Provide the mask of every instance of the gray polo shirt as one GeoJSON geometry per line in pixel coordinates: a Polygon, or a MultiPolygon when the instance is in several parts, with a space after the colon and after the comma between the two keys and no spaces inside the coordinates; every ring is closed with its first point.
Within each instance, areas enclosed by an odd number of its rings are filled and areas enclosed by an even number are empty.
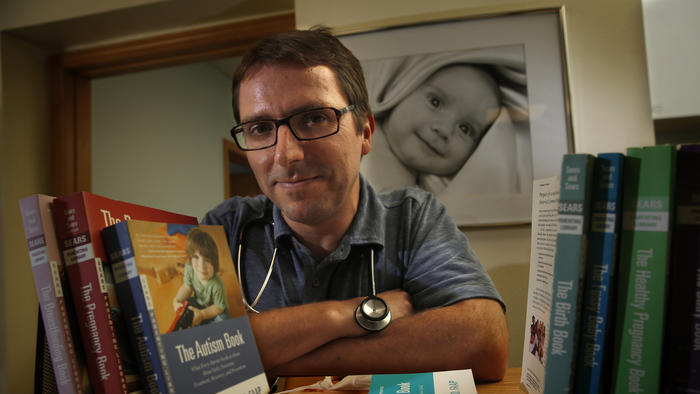
{"type": "Polygon", "coordinates": [[[243,231],[240,257],[244,295],[250,304],[257,297],[267,274],[275,247],[277,248],[276,258],[270,279],[255,308],[260,311],[275,308],[328,300],[338,300],[369,295],[371,291],[370,260],[374,254],[376,292],[400,288],[411,294],[414,306],[417,310],[449,305],[469,298],[491,298],[503,303],[491,280],[469,245],[467,238],[447,215],[444,207],[431,194],[416,188],[403,189],[387,194],[377,194],[361,175],[361,188],[358,212],[336,249],[321,261],[316,261],[308,248],[301,244],[283,218],[279,209],[266,197],[235,197],[224,202],[206,214],[203,224],[220,224],[225,227],[235,266],[237,262],[239,238],[243,231]]]}

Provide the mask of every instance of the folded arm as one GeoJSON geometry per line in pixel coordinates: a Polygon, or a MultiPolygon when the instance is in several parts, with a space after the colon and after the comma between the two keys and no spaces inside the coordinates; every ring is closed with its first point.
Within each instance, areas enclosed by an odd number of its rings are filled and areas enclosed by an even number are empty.
{"type": "MultiPolygon", "coordinates": [[[[321,347],[326,344],[338,339],[363,336],[368,333],[358,325],[354,319],[354,311],[363,299],[360,297],[341,301],[327,301],[271,310],[259,314],[249,313],[250,321],[265,370],[274,368],[298,358],[321,347]]],[[[379,294],[388,304],[395,319],[414,313],[409,294],[399,290],[394,290],[379,294]]]]}
{"type": "MultiPolygon", "coordinates": [[[[508,349],[508,334],[504,313],[499,303],[489,299],[470,299],[446,307],[433,309],[401,318],[396,318],[384,331],[364,335],[353,322],[353,335],[341,335],[328,341],[329,336],[322,336],[313,331],[304,335],[318,339],[316,344],[297,349],[300,356],[276,366],[265,364],[271,375],[283,376],[318,375],[339,375],[373,373],[400,373],[471,368],[476,380],[500,380],[505,373],[508,349]]],[[[323,326],[322,322],[316,321],[316,327],[323,326]]],[[[348,313],[345,309],[337,313],[348,313]]]]}

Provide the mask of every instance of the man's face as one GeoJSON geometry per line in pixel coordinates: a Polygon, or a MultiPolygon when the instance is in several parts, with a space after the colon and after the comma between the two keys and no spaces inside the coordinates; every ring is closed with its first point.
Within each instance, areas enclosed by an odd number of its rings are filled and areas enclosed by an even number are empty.
{"type": "Polygon", "coordinates": [[[449,175],[459,170],[475,150],[479,142],[498,114],[500,108],[496,84],[488,74],[476,68],[464,65],[456,65],[439,70],[419,86],[396,106],[384,123],[384,131],[393,152],[405,165],[418,171],[439,175],[449,175]]]}
{"type": "MultiPolygon", "coordinates": [[[[266,149],[247,152],[247,158],[261,189],[281,210],[286,220],[307,225],[316,225],[354,216],[359,199],[359,169],[361,156],[370,151],[373,127],[368,120],[360,128],[360,133],[352,115],[346,112],[340,119],[340,129],[337,134],[321,139],[309,141],[297,141],[287,126],[280,126],[276,145],[266,149]]],[[[307,68],[284,65],[262,66],[241,82],[239,93],[241,123],[258,119],[279,119],[304,110],[321,107],[343,108],[350,105],[340,90],[333,72],[326,65],[307,68]]]]}

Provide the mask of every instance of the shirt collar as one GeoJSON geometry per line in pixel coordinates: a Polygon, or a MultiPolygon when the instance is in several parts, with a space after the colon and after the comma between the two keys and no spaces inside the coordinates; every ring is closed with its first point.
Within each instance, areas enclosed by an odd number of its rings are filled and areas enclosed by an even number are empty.
{"type": "MultiPolygon", "coordinates": [[[[358,206],[358,210],[350,226],[341,240],[338,247],[348,243],[352,246],[357,245],[376,245],[383,249],[385,236],[385,224],[386,210],[378,198],[376,193],[363,176],[360,173],[360,198],[358,206]]],[[[289,237],[293,236],[293,232],[282,216],[281,210],[277,206],[273,204],[272,215],[274,223],[274,231],[275,243],[279,246],[281,237],[289,237]]]]}

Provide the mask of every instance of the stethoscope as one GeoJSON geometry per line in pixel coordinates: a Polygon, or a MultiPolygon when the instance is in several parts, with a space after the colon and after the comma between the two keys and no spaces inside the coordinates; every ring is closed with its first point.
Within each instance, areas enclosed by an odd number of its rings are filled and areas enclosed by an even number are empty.
{"type": "MultiPolygon", "coordinates": [[[[364,299],[358,306],[355,311],[355,321],[364,329],[370,331],[380,331],[387,327],[391,321],[391,315],[388,304],[381,298],[376,295],[376,291],[374,271],[374,249],[370,248],[370,271],[371,288],[370,295],[364,299]]],[[[248,302],[244,293],[243,288],[241,270],[241,255],[243,239],[243,230],[240,230],[237,255],[237,268],[238,280],[243,302],[247,309],[255,313],[261,313],[255,308],[268,283],[272,273],[276,259],[277,247],[275,247],[267,274],[259,291],[252,303],[248,302]]]]}

